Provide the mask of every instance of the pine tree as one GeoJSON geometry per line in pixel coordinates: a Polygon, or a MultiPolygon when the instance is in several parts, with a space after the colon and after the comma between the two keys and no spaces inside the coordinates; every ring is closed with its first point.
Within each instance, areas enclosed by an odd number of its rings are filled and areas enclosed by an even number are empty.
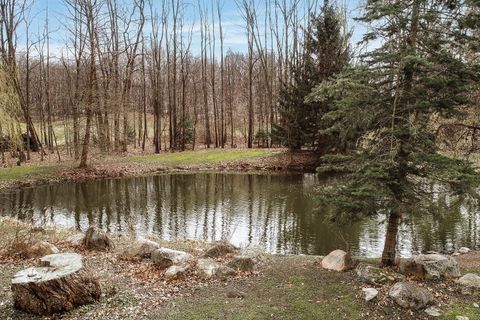
{"type": "Polygon", "coordinates": [[[320,102],[334,100],[334,107],[322,117],[328,124],[323,133],[336,137],[346,149],[345,153],[324,156],[319,171],[339,171],[345,174],[337,183],[321,190],[321,200],[333,207],[333,220],[344,222],[365,216],[386,213],[388,217],[387,231],[382,257],[382,265],[393,265],[395,260],[398,228],[403,213],[429,213],[431,195],[425,187],[429,182],[449,186],[453,192],[474,194],[473,187],[479,184],[479,177],[471,164],[461,160],[452,159],[439,152],[436,135],[432,128],[432,116],[453,117],[460,116],[460,109],[471,102],[469,92],[478,88],[480,66],[465,62],[463,55],[465,37],[472,33],[462,21],[466,12],[472,11],[464,1],[413,0],[403,1],[367,1],[363,16],[359,20],[369,24],[372,31],[365,36],[365,40],[374,40],[379,47],[362,56],[360,64],[343,73],[334,80],[322,83],[315,88],[308,100],[320,102]]]}
{"type": "Polygon", "coordinates": [[[274,127],[274,140],[280,139],[283,144],[293,149],[299,149],[305,145],[318,147],[328,145],[319,135],[320,122],[321,116],[328,108],[328,103],[305,102],[305,98],[317,84],[328,79],[341,71],[348,65],[350,58],[349,38],[351,34],[346,29],[346,24],[344,12],[326,0],[320,14],[316,16],[311,16],[305,35],[303,56],[298,66],[292,69],[292,82],[284,84],[280,94],[279,111],[281,115],[282,123],[274,127]]]}

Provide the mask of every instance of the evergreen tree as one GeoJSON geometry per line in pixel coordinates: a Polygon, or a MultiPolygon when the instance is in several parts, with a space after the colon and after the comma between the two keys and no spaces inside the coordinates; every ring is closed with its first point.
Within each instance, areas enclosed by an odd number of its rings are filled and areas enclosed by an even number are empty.
{"type": "Polygon", "coordinates": [[[396,257],[397,234],[401,216],[404,212],[413,213],[429,213],[431,195],[425,185],[436,183],[447,186],[454,192],[474,194],[473,187],[478,185],[479,179],[475,169],[467,162],[450,158],[440,153],[432,125],[432,116],[453,117],[460,116],[460,108],[470,104],[471,90],[478,90],[479,66],[472,63],[466,63],[464,41],[472,32],[471,25],[464,23],[465,13],[472,11],[474,2],[429,0],[388,1],[368,0],[364,10],[364,16],[358,19],[369,24],[372,31],[365,36],[365,40],[374,40],[378,47],[363,56],[359,65],[339,75],[335,80],[322,83],[315,88],[308,100],[320,102],[334,100],[333,108],[322,117],[327,124],[324,134],[336,135],[347,151],[341,154],[324,156],[319,171],[341,171],[346,175],[332,186],[326,187],[321,192],[321,200],[332,206],[334,220],[343,222],[382,212],[388,215],[388,223],[382,261],[383,266],[393,265],[396,257]]]}
{"type": "Polygon", "coordinates": [[[329,103],[305,102],[305,98],[317,84],[328,79],[341,71],[348,65],[350,58],[350,52],[349,43],[350,33],[346,31],[346,24],[344,12],[326,0],[319,16],[311,16],[305,35],[303,56],[297,67],[293,67],[291,82],[283,84],[280,94],[279,111],[281,115],[282,123],[273,128],[274,139],[280,138],[283,144],[293,149],[299,149],[305,145],[320,147],[320,144],[327,145],[326,141],[322,141],[319,132],[321,115],[327,110],[329,103]]]}

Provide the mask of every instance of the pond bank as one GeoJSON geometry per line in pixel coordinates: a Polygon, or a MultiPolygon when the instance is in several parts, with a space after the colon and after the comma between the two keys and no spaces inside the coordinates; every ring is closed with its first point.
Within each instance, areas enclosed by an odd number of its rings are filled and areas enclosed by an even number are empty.
{"type": "MultiPolygon", "coordinates": [[[[318,256],[298,256],[266,255],[253,273],[241,274],[225,279],[213,279],[207,280],[191,277],[181,280],[166,280],[160,271],[148,261],[130,261],[119,258],[120,254],[131,241],[127,238],[114,237],[115,249],[108,252],[87,251],[67,241],[75,231],[58,229],[32,230],[28,225],[13,223],[9,218],[0,222],[0,241],[6,249],[20,235],[24,234],[54,243],[62,252],[76,252],[83,255],[87,264],[99,279],[103,294],[98,303],[85,306],[63,315],[62,319],[333,319],[430,319],[424,311],[411,311],[400,308],[387,297],[386,287],[379,288],[379,298],[366,303],[361,289],[365,287],[353,271],[343,272],[333,272],[322,269],[318,263],[318,256]]],[[[480,292],[464,295],[459,292],[452,281],[440,282],[428,282],[423,285],[434,294],[443,312],[441,319],[454,319],[458,315],[468,316],[472,319],[478,318],[480,310],[472,305],[480,302],[480,292]]],[[[36,264],[35,259],[26,260],[7,256],[4,249],[0,255],[0,313],[7,319],[36,319],[13,309],[10,287],[11,278],[17,271],[36,264]]],[[[152,239],[161,245],[195,254],[205,249],[208,244],[195,241],[167,242],[160,239],[152,239]]],[[[479,272],[480,268],[469,259],[468,272],[479,272]]],[[[371,264],[377,264],[378,260],[367,260],[371,264]]],[[[470,257],[476,257],[478,263],[478,253],[473,253],[470,257]]]]}
{"type": "Polygon", "coordinates": [[[316,167],[318,158],[315,153],[306,151],[290,152],[285,149],[212,149],[205,150],[155,154],[151,155],[107,156],[98,155],[93,158],[89,167],[82,169],[77,168],[78,163],[71,161],[53,162],[35,162],[0,169],[0,190],[19,188],[42,185],[50,183],[71,181],[78,182],[106,178],[143,176],[151,174],[209,170],[222,171],[276,172],[314,172],[316,167]]]}

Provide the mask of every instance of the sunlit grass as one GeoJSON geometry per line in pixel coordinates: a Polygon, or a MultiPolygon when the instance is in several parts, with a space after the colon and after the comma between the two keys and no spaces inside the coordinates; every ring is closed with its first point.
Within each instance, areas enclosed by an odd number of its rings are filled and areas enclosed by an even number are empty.
{"type": "Polygon", "coordinates": [[[162,164],[167,166],[184,165],[216,164],[250,159],[267,157],[275,155],[278,151],[275,151],[267,149],[245,149],[225,150],[211,149],[213,150],[191,151],[169,153],[165,153],[156,155],[136,156],[127,157],[122,161],[137,162],[162,164]]]}

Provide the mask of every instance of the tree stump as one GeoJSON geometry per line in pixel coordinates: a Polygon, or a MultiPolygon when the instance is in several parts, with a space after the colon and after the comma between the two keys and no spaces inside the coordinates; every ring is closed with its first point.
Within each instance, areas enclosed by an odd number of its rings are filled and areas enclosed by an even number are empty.
{"type": "Polygon", "coordinates": [[[81,255],[74,253],[62,253],[56,254],[48,255],[40,259],[40,266],[28,268],[17,273],[12,280],[11,290],[12,289],[15,308],[30,313],[43,316],[69,311],[79,306],[92,303],[99,300],[101,293],[100,284],[90,274],[84,267],[81,255]]]}

